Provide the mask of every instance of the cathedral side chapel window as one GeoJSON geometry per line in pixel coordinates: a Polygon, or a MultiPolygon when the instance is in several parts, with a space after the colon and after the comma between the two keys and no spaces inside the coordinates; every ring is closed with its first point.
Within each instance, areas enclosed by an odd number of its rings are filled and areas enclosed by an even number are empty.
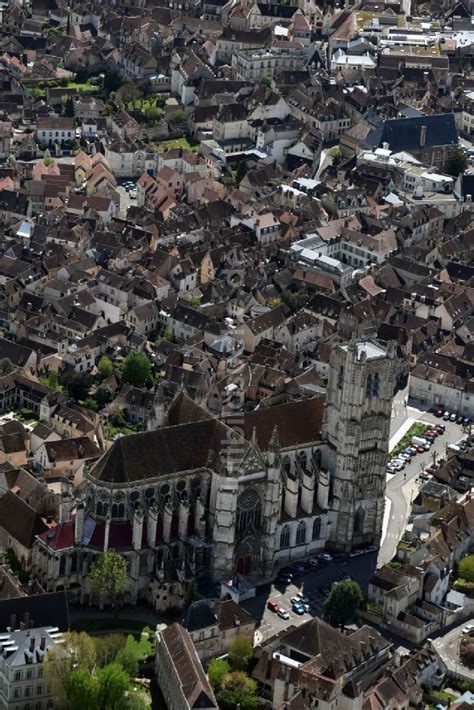
{"type": "Polygon", "coordinates": [[[285,525],[282,529],[280,535],[280,549],[287,548],[289,547],[290,541],[290,529],[288,525],[285,525]]]}
{"type": "Polygon", "coordinates": [[[316,517],[313,523],[312,539],[315,540],[320,538],[321,534],[321,519],[316,517]]]}
{"type": "Polygon", "coordinates": [[[306,525],[304,521],[300,521],[297,531],[296,538],[296,544],[299,545],[304,544],[306,541],[306,525]]]}

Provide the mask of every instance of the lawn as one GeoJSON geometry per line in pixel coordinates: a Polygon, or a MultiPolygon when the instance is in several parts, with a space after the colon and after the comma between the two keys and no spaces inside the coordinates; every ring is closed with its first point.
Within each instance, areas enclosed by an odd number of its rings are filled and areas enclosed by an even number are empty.
{"type": "Polygon", "coordinates": [[[153,148],[155,152],[163,152],[167,150],[176,149],[190,150],[193,151],[198,152],[200,148],[200,144],[197,142],[190,143],[188,137],[184,137],[180,138],[172,139],[155,144],[153,148]]]}
{"type": "Polygon", "coordinates": [[[403,449],[407,448],[411,444],[412,436],[421,436],[427,431],[431,428],[430,425],[425,424],[421,422],[415,422],[410,428],[400,441],[392,450],[390,453],[390,457],[394,457],[400,453],[403,449]]]}
{"type": "Polygon", "coordinates": [[[98,86],[90,83],[90,82],[81,83],[77,83],[73,80],[68,81],[67,88],[77,89],[79,91],[87,91],[89,92],[98,91],[98,86]]]}

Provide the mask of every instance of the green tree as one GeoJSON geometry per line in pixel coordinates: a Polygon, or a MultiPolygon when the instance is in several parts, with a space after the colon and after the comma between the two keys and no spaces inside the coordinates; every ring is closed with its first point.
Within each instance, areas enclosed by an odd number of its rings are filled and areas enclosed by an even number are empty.
{"type": "Polygon", "coordinates": [[[198,591],[197,587],[193,579],[187,586],[185,594],[184,602],[184,606],[186,609],[194,602],[202,599],[202,595],[198,591]]]}
{"type": "Polygon", "coordinates": [[[351,581],[343,581],[334,586],[324,605],[325,616],[331,624],[335,626],[340,625],[342,628],[346,623],[351,623],[355,620],[359,606],[363,599],[363,595],[358,583],[351,581]]]}
{"type": "Polygon", "coordinates": [[[48,386],[52,388],[53,389],[59,389],[58,374],[56,370],[50,370],[49,374],[48,375],[48,386]]]}
{"type": "Polygon", "coordinates": [[[97,671],[97,679],[99,686],[99,691],[98,695],[99,701],[99,707],[104,710],[116,710],[124,705],[124,695],[129,687],[129,678],[127,674],[118,663],[112,663],[97,671]]]}
{"type": "Polygon", "coordinates": [[[220,690],[224,679],[230,672],[230,666],[227,660],[220,658],[215,658],[210,661],[208,668],[208,673],[209,681],[213,689],[216,691],[220,690]]]}
{"type": "Polygon", "coordinates": [[[43,162],[46,167],[48,167],[54,163],[54,159],[51,156],[51,154],[48,148],[47,148],[44,153],[43,162]]]}
{"type": "Polygon", "coordinates": [[[127,639],[124,634],[115,633],[102,636],[93,637],[95,644],[97,666],[103,667],[117,660],[119,653],[125,648],[127,639]]]}
{"type": "Polygon", "coordinates": [[[95,398],[91,397],[87,397],[84,401],[84,407],[94,412],[98,412],[98,404],[95,398]]]}
{"type": "Polygon", "coordinates": [[[152,123],[156,122],[160,116],[160,111],[156,105],[157,104],[151,104],[146,108],[145,113],[145,115],[148,121],[152,123]]]}
{"type": "Polygon", "coordinates": [[[74,117],[74,103],[72,97],[68,97],[64,100],[63,105],[63,112],[65,116],[70,117],[74,117]]]}
{"type": "Polygon", "coordinates": [[[84,67],[80,67],[77,71],[75,77],[75,83],[82,84],[87,83],[89,79],[89,75],[88,70],[84,67]]]}
{"type": "Polygon", "coordinates": [[[118,90],[122,83],[122,80],[117,70],[113,69],[109,69],[104,75],[103,84],[104,91],[108,94],[118,90]]]}
{"type": "Polygon", "coordinates": [[[92,376],[87,373],[80,373],[73,370],[67,370],[60,378],[61,383],[68,396],[77,401],[84,401],[88,396],[90,387],[91,387],[93,380],[92,376]]]}
{"type": "Polygon", "coordinates": [[[228,648],[230,662],[233,669],[240,670],[245,670],[247,667],[253,655],[253,646],[251,640],[247,637],[243,635],[237,635],[228,648]]]}
{"type": "Polygon", "coordinates": [[[337,167],[342,161],[344,156],[342,151],[340,147],[338,146],[334,146],[336,147],[331,148],[328,152],[332,159],[333,166],[337,167]]]}
{"type": "Polygon", "coordinates": [[[170,123],[174,125],[182,123],[186,121],[186,114],[184,110],[179,109],[170,115],[168,120],[169,122],[170,123]]]}
{"type": "Polygon", "coordinates": [[[100,359],[97,367],[100,375],[104,378],[106,378],[112,375],[114,371],[113,364],[109,357],[103,355],[100,359]]]}
{"type": "Polygon", "coordinates": [[[236,671],[226,675],[222,682],[222,686],[217,696],[218,703],[221,710],[234,710],[239,704],[241,710],[252,710],[260,705],[260,700],[257,695],[257,684],[244,673],[240,671],[236,671]]]}
{"type": "Polygon", "coordinates": [[[474,555],[470,555],[460,560],[458,567],[458,571],[459,577],[469,583],[474,583],[474,555]]]}
{"type": "Polygon", "coordinates": [[[240,184],[240,183],[247,173],[248,169],[248,167],[247,163],[244,159],[240,159],[242,160],[239,160],[236,166],[235,176],[235,180],[236,184],[240,184]]]}
{"type": "Polygon", "coordinates": [[[98,407],[102,408],[106,405],[111,402],[114,397],[114,393],[111,387],[106,385],[102,385],[97,389],[95,397],[98,407]]]}
{"type": "Polygon", "coordinates": [[[143,353],[136,351],[132,351],[127,356],[124,362],[122,373],[122,380],[132,385],[140,387],[146,384],[151,379],[151,363],[147,356],[143,353]]]}
{"type": "Polygon", "coordinates": [[[455,177],[459,175],[464,173],[468,166],[468,159],[466,155],[462,150],[458,149],[452,156],[448,162],[447,167],[447,172],[455,177]]]}
{"type": "Polygon", "coordinates": [[[126,558],[122,555],[111,549],[100,555],[92,567],[90,575],[90,583],[92,588],[100,597],[104,597],[108,599],[112,605],[117,618],[118,610],[117,605],[118,599],[123,593],[126,585],[128,573],[126,558]]]}
{"type": "Polygon", "coordinates": [[[54,698],[55,706],[61,709],[68,708],[67,680],[72,671],[78,667],[90,674],[96,663],[95,641],[86,633],[71,632],[64,634],[64,643],[56,645],[48,651],[45,657],[44,672],[54,698]]]}
{"type": "Polygon", "coordinates": [[[264,75],[260,77],[259,82],[262,85],[267,87],[271,87],[272,83],[272,78],[269,76],[264,75]]]}
{"type": "Polygon", "coordinates": [[[121,666],[130,678],[136,677],[138,670],[139,665],[137,657],[134,651],[127,645],[121,650],[120,650],[115,659],[121,666]]]}
{"type": "Polygon", "coordinates": [[[83,710],[85,707],[88,710],[100,710],[99,701],[99,683],[96,677],[84,668],[78,668],[71,671],[67,677],[65,683],[65,688],[67,700],[67,706],[69,710],[83,710]]]}

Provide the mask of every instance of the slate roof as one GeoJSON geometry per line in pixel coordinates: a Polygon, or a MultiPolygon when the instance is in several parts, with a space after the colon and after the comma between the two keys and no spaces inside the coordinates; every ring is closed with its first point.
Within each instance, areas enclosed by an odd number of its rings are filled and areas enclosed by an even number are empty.
{"type": "Polygon", "coordinates": [[[33,508],[12,492],[9,491],[0,498],[0,526],[5,530],[22,545],[27,548],[31,548],[36,535],[40,534],[47,530],[47,526],[33,508]]]}
{"type": "Polygon", "coordinates": [[[15,615],[16,625],[19,625],[21,621],[25,622],[25,614],[30,615],[26,617],[35,627],[44,626],[57,626],[61,631],[65,631],[69,629],[69,612],[66,591],[59,592],[40,594],[29,596],[0,600],[0,628],[2,631],[12,624],[12,615],[15,615]]]}
{"type": "Polygon", "coordinates": [[[454,114],[436,114],[429,116],[391,119],[385,122],[378,143],[380,147],[385,141],[392,152],[416,150],[458,143],[458,135],[454,120],[454,114]],[[427,127],[423,146],[422,142],[422,127],[427,127]]]}
{"type": "Polygon", "coordinates": [[[176,426],[166,427],[159,430],[123,437],[117,440],[92,470],[91,475],[98,480],[113,483],[124,483],[150,479],[175,473],[211,467],[217,463],[217,455],[223,443],[227,441],[228,427],[215,419],[204,421],[197,421],[176,426]]]}

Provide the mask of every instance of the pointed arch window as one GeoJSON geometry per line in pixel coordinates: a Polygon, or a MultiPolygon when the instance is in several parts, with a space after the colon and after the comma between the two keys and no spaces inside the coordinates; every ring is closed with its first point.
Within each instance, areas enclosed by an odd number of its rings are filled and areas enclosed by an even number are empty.
{"type": "Polygon", "coordinates": [[[280,535],[280,549],[288,548],[290,544],[290,527],[286,524],[282,529],[280,535]]]}
{"type": "Polygon", "coordinates": [[[321,536],[321,520],[318,516],[313,522],[312,537],[313,540],[318,540],[321,536]]]}
{"type": "Polygon", "coordinates": [[[297,530],[296,539],[296,545],[300,545],[305,544],[306,540],[306,525],[304,521],[301,521],[298,526],[297,530]]]}

